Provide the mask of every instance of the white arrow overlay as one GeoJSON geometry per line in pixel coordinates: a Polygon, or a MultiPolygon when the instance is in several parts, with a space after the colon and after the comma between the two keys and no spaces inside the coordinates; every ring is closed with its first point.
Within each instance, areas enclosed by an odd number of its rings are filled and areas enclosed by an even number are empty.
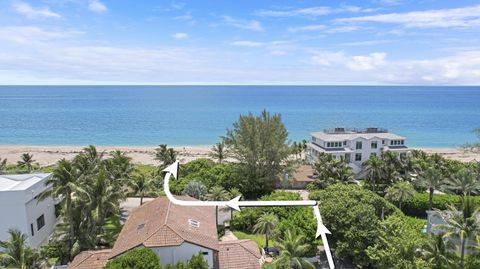
{"type": "Polygon", "coordinates": [[[314,214],[317,220],[317,225],[316,238],[321,237],[325,250],[330,269],[334,269],[335,267],[328,243],[326,234],[331,234],[329,230],[324,225],[322,221],[317,201],[311,200],[278,201],[240,201],[241,196],[237,196],[229,201],[188,201],[176,199],[170,191],[169,186],[169,181],[172,174],[176,180],[177,179],[179,166],[179,160],[162,170],[166,173],[164,179],[164,191],[168,199],[174,204],[182,206],[227,206],[235,210],[240,211],[240,207],[253,207],[276,206],[310,206],[314,209],[314,214]]]}

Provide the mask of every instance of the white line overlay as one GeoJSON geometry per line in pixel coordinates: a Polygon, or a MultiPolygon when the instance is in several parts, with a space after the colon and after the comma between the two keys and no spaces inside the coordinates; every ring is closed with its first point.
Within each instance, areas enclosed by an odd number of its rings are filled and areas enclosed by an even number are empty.
{"type": "Polygon", "coordinates": [[[321,237],[325,250],[330,269],[334,269],[335,267],[328,242],[326,234],[331,234],[329,230],[324,225],[322,221],[317,201],[311,200],[280,201],[240,201],[241,196],[238,196],[228,201],[188,201],[176,199],[170,191],[169,186],[169,181],[172,174],[176,180],[179,166],[179,160],[162,170],[166,173],[164,179],[164,191],[168,199],[174,204],[182,206],[227,206],[235,210],[240,211],[240,207],[254,207],[277,206],[310,206],[313,208],[314,214],[317,220],[317,225],[316,238],[321,237]]]}

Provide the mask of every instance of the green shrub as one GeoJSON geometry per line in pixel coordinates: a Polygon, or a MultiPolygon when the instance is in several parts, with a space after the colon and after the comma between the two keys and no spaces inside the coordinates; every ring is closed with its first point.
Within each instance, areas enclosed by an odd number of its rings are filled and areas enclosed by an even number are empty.
{"type": "MultiPolygon", "coordinates": [[[[417,193],[413,198],[405,201],[402,205],[402,210],[406,215],[419,217],[426,218],[427,214],[426,213],[429,207],[429,193],[417,193]]],[[[443,210],[447,209],[447,205],[452,204],[456,205],[460,204],[460,196],[456,195],[434,194],[433,197],[433,208],[436,209],[443,210]]],[[[473,197],[478,202],[480,202],[480,197],[473,197]]]]}
{"type": "Polygon", "coordinates": [[[152,249],[145,248],[139,248],[128,251],[124,254],[120,256],[115,258],[107,263],[105,269],[161,269],[159,259],[152,249]]]}
{"type": "Polygon", "coordinates": [[[310,194],[310,199],[319,201],[320,210],[324,222],[326,226],[333,234],[328,236],[332,241],[336,253],[339,258],[344,258],[352,260],[359,267],[365,267],[370,264],[370,260],[367,255],[366,251],[368,247],[372,246],[377,242],[379,234],[381,230],[381,219],[382,215],[386,217],[395,212],[400,213],[396,207],[375,193],[355,185],[334,184],[328,187],[325,190],[315,191],[310,194]]]}
{"type": "Polygon", "coordinates": [[[192,256],[188,264],[188,269],[209,269],[207,261],[205,260],[202,253],[199,253],[199,254],[192,256]]]}
{"type": "MultiPolygon", "coordinates": [[[[311,207],[259,207],[257,208],[244,209],[240,212],[236,212],[234,218],[231,222],[231,226],[233,230],[245,232],[249,234],[253,234],[253,227],[257,222],[261,215],[266,212],[273,213],[278,217],[279,221],[271,236],[273,238],[277,235],[283,234],[288,230],[292,231],[299,235],[303,235],[310,247],[308,251],[308,256],[314,256],[318,244],[321,240],[315,240],[316,226],[317,224],[313,214],[311,207]]],[[[285,200],[302,200],[298,193],[278,191],[271,194],[263,196],[260,200],[266,201],[285,200]]],[[[260,247],[265,244],[259,244],[260,247]]]]}
{"type": "Polygon", "coordinates": [[[377,268],[381,269],[400,268],[412,268],[423,269],[432,268],[429,264],[419,258],[416,251],[428,241],[427,237],[421,233],[424,221],[407,217],[399,211],[396,212],[385,220],[381,222],[381,227],[379,231],[379,239],[373,246],[369,246],[366,251],[371,263],[377,268]]]}

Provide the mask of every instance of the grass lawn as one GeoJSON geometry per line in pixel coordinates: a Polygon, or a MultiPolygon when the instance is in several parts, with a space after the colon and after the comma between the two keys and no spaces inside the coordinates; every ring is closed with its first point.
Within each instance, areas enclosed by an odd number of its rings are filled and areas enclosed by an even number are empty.
{"type": "MultiPolygon", "coordinates": [[[[233,231],[233,234],[240,240],[245,239],[249,239],[255,241],[260,248],[264,247],[266,245],[265,242],[265,236],[260,234],[250,234],[238,231],[233,231]]],[[[273,240],[269,239],[269,246],[275,246],[276,244],[277,243],[273,240]]]]}

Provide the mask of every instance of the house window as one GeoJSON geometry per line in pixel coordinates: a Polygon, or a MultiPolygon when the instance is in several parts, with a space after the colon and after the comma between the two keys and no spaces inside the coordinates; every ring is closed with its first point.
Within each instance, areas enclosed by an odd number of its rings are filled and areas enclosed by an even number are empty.
{"type": "Polygon", "coordinates": [[[196,220],[192,219],[188,219],[189,225],[196,228],[199,228],[200,224],[200,222],[196,220]]]}
{"type": "Polygon", "coordinates": [[[55,214],[55,216],[57,219],[60,215],[61,211],[61,204],[55,204],[54,208],[55,214]]]}
{"type": "Polygon", "coordinates": [[[401,145],[404,145],[404,140],[399,141],[401,142],[401,145]]]}
{"type": "Polygon", "coordinates": [[[361,153],[356,153],[355,156],[355,161],[361,161],[362,155],[361,153]]]}
{"type": "Polygon", "coordinates": [[[32,222],[30,227],[31,229],[31,234],[33,237],[35,233],[34,232],[34,227],[32,222]]]}
{"type": "Polygon", "coordinates": [[[37,223],[37,230],[39,230],[43,227],[45,226],[45,221],[43,213],[39,218],[38,217],[36,221],[37,223]]]}
{"type": "Polygon", "coordinates": [[[371,148],[373,149],[377,149],[377,141],[373,141],[372,143],[371,141],[371,148]]]}
{"type": "Polygon", "coordinates": [[[347,145],[347,141],[343,141],[343,145],[346,146],[347,145]]]}
{"type": "Polygon", "coordinates": [[[357,141],[356,143],[356,147],[357,151],[358,149],[362,149],[362,142],[361,141],[357,141]]]}

